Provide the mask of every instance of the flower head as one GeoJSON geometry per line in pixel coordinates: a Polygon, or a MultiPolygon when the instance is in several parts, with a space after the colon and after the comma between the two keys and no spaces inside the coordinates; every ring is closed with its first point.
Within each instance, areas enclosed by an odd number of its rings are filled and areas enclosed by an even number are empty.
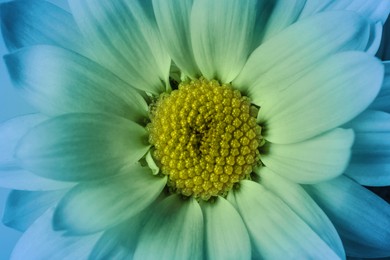
{"type": "Polygon", "coordinates": [[[44,1],[11,2],[2,6],[3,34],[12,53],[4,57],[10,76],[23,95],[39,108],[42,114],[26,116],[4,124],[0,130],[12,137],[1,164],[18,176],[1,181],[15,188],[18,178],[28,178],[32,183],[22,183],[24,189],[45,191],[16,191],[11,193],[4,221],[11,226],[25,231],[12,256],[16,259],[30,258],[153,259],[273,259],[294,258],[333,259],[345,258],[344,245],[351,256],[362,256],[353,235],[364,233],[369,239],[380,232],[382,239],[366,242],[366,253],[371,256],[389,255],[389,232],[375,225],[373,230],[355,230],[354,222],[368,228],[373,219],[360,218],[362,208],[351,212],[337,211],[350,203],[371,209],[382,205],[385,209],[379,219],[389,225],[390,207],[343,174],[348,165],[355,134],[347,124],[368,107],[380,91],[384,75],[383,65],[368,53],[376,52],[380,38],[375,34],[388,13],[389,3],[374,9],[362,3],[341,5],[330,3],[323,5],[309,1],[211,1],[205,0],[183,1],[70,1],[71,14],[44,1]],[[356,194],[347,194],[344,185],[349,185],[356,194]],[[18,22],[13,23],[13,15],[23,14],[18,22]],[[367,205],[366,195],[375,206],[367,205]],[[28,218],[18,218],[24,211],[28,218]],[[47,17],[38,16],[45,11],[47,17]]]}

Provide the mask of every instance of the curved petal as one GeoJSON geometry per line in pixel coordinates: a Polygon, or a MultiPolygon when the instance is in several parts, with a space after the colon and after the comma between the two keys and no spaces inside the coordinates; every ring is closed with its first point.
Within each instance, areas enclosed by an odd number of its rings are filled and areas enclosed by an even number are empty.
{"type": "Polygon", "coordinates": [[[256,0],[229,1],[219,0],[210,1],[206,0],[194,0],[191,16],[191,20],[190,24],[192,45],[196,62],[203,76],[208,79],[216,79],[226,83],[231,82],[239,73],[247,60],[252,42],[252,38],[255,20],[256,0]]]}
{"type": "Polygon", "coordinates": [[[352,148],[352,155],[351,162],[345,173],[347,175],[362,185],[373,186],[390,186],[390,114],[384,112],[368,110],[362,114],[347,125],[353,128],[356,134],[355,142],[352,148]]]}
{"type": "Polygon", "coordinates": [[[34,191],[24,191],[12,190],[9,195],[6,202],[3,218],[2,220],[4,224],[20,231],[24,231],[38,218],[50,208],[56,204],[65,193],[67,190],[49,191],[40,192],[34,191]]]}
{"type": "Polygon", "coordinates": [[[139,213],[151,204],[160,194],[166,183],[166,176],[164,178],[153,176],[149,168],[134,164],[123,169],[123,174],[96,181],[92,181],[80,184],[71,190],[61,201],[58,206],[54,215],[54,228],[58,230],[65,230],[72,234],[84,234],[93,233],[113,226],[139,213]]]}
{"type": "Polygon", "coordinates": [[[7,47],[11,51],[21,48],[34,45],[45,44],[53,45],[68,49],[87,55],[90,53],[78,28],[71,14],[60,8],[46,1],[24,0],[26,1],[14,1],[1,4],[0,8],[1,26],[2,33],[7,47]]]}
{"type": "Polygon", "coordinates": [[[345,254],[343,246],[339,236],[333,225],[325,214],[321,209],[304,190],[300,185],[291,182],[284,178],[277,175],[266,167],[260,167],[256,171],[260,178],[259,183],[276,195],[285,203],[317,234],[334,250],[341,259],[345,259],[345,254]]]}
{"type": "Polygon", "coordinates": [[[30,129],[44,121],[49,118],[45,116],[40,114],[31,114],[27,115],[21,116],[8,120],[0,125],[0,169],[10,170],[13,168],[18,168],[17,164],[14,157],[15,150],[18,142],[30,129]]]}
{"type": "Polygon", "coordinates": [[[166,88],[168,80],[170,64],[170,59],[162,45],[157,28],[153,16],[153,11],[150,6],[147,6],[149,1],[128,1],[122,0],[116,1],[94,0],[81,1],[77,0],[70,0],[69,4],[76,21],[84,35],[85,35],[95,53],[98,60],[104,67],[109,68],[121,78],[133,86],[139,89],[156,94],[163,92],[166,88]]]}
{"type": "Polygon", "coordinates": [[[172,195],[160,202],[156,207],[142,231],[134,256],[134,260],[154,260],[157,255],[160,260],[183,259],[202,259],[203,255],[203,220],[201,208],[196,200],[191,198],[185,201],[177,195],[172,195]]]}
{"type": "Polygon", "coordinates": [[[261,156],[261,161],[269,168],[280,175],[294,182],[301,183],[316,183],[333,178],[343,173],[349,162],[351,152],[350,149],[354,140],[354,134],[352,130],[345,130],[339,128],[324,134],[299,143],[289,144],[269,144],[269,150],[265,154],[261,156]]]}
{"type": "Polygon", "coordinates": [[[256,103],[260,103],[265,99],[269,93],[285,87],[286,84],[291,84],[305,74],[309,68],[330,55],[341,51],[361,49],[365,48],[369,39],[369,26],[366,21],[357,15],[349,12],[329,12],[313,16],[290,26],[271,39],[261,45],[252,53],[240,74],[233,82],[233,86],[250,97],[256,103]]]}
{"type": "Polygon", "coordinates": [[[89,236],[80,237],[64,236],[63,233],[53,231],[51,224],[53,210],[49,209],[46,213],[39,218],[21,237],[14,249],[11,256],[11,260],[29,259],[30,260],[55,259],[87,259],[88,256],[92,248],[101,235],[97,234],[89,236]]]}
{"type": "Polygon", "coordinates": [[[186,75],[190,76],[192,78],[200,77],[200,72],[196,64],[191,41],[190,28],[190,20],[193,0],[183,0],[179,1],[171,0],[153,0],[153,7],[159,29],[160,30],[162,39],[167,50],[175,63],[181,70],[186,75]]]}
{"type": "Polygon", "coordinates": [[[381,110],[390,113],[390,101],[389,103],[390,97],[390,61],[385,61],[383,63],[385,70],[384,80],[380,91],[378,95],[374,101],[371,105],[370,108],[376,110],[381,110]]]}
{"type": "Polygon", "coordinates": [[[114,175],[118,173],[123,166],[132,164],[138,161],[146,153],[149,148],[146,137],[147,133],[145,129],[139,125],[123,118],[101,114],[67,114],[47,121],[34,128],[25,135],[20,142],[16,152],[16,156],[22,166],[38,175],[58,180],[69,181],[74,181],[91,180],[114,175]]]}
{"type": "Polygon", "coordinates": [[[239,260],[251,259],[251,247],[248,233],[242,219],[233,206],[222,197],[218,197],[214,203],[206,202],[201,204],[202,211],[204,216],[205,234],[205,241],[208,259],[221,259],[232,260],[241,259],[239,260]]]}
{"type": "Polygon", "coordinates": [[[390,205],[386,202],[371,192],[344,176],[341,176],[333,180],[319,184],[305,186],[307,190],[329,217],[341,236],[347,255],[354,257],[371,258],[390,256],[390,205]]]}
{"type": "Polygon", "coordinates": [[[10,55],[5,56],[5,61],[12,80],[22,91],[27,98],[44,113],[54,115],[75,112],[96,112],[111,113],[128,118],[134,121],[141,122],[147,117],[147,112],[148,108],[144,99],[130,86],[118,78],[109,71],[92,61],[80,55],[57,47],[49,46],[34,46],[34,47],[23,49],[10,55]]]}
{"type": "Polygon", "coordinates": [[[383,67],[377,59],[364,53],[356,52],[346,52],[333,55],[319,64],[299,80],[284,88],[264,96],[264,101],[259,104],[261,108],[258,115],[259,119],[264,122],[266,129],[265,138],[271,142],[278,143],[292,143],[302,141],[327,131],[349,121],[363,111],[374,99],[378,93],[383,80],[383,67]]]}
{"type": "Polygon", "coordinates": [[[370,36],[369,40],[365,49],[367,53],[371,55],[375,55],[377,53],[380,46],[383,32],[383,27],[382,23],[378,22],[375,24],[371,25],[370,36]]]}
{"type": "Polygon", "coordinates": [[[338,259],[337,255],[311,228],[288,207],[283,201],[260,185],[251,181],[240,181],[240,188],[233,193],[229,193],[228,199],[233,202],[241,215],[247,227],[251,237],[254,252],[263,259],[338,259]]]}
{"type": "Polygon", "coordinates": [[[333,10],[348,10],[356,12],[361,15],[371,20],[371,22],[375,23],[379,21],[383,24],[386,20],[389,14],[390,10],[390,2],[381,0],[345,0],[341,1],[325,0],[307,0],[305,7],[301,14],[301,18],[304,18],[315,13],[333,10]]]}

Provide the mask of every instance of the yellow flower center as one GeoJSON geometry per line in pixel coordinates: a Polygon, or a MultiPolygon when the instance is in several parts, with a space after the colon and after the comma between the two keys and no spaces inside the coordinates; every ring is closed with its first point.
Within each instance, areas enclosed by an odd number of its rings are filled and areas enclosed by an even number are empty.
{"type": "Polygon", "coordinates": [[[169,94],[163,94],[151,108],[151,122],[148,127],[150,132],[150,142],[155,148],[153,155],[160,167],[162,173],[168,176],[168,186],[174,191],[185,195],[207,200],[212,196],[225,196],[234,184],[245,178],[249,178],[250,173],[259,160],[258,148],[264,143],[261,134],[261,128],[256,123],[257,108],[251,105],[249,99],[241,95],[239,91],[232,89],[228,84],[221,85],[215,80],[209,81],[202,78],[197,80],[180,83],[178,90],[173,91],[169,94]]]}

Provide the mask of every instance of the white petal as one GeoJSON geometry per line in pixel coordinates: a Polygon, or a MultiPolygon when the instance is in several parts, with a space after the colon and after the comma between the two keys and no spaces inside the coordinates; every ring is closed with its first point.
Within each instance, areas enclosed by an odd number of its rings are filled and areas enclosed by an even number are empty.
{"type": "Polygon", "coordinates": [[[372,258],[390,256],[390,205],[386,202],[377,196],[346,177],[342,176],[331,181],[319,184],[307,186],[306,188],[332,221],[339,233],[344,244],[347,255],[355,257],[372,258]]]}
{"type": "Polygon", "coordinates": [[[263,259],[334,259],[338,258],[334,251],[300,218],[280,199],[260,185],[251,181],[240,181],[240,189],[235,191],[234,194],[230,193],[228,199],[234,203],[243,219],[249,231],[253,246],[254,254],[254,259],[257,256],[263,259]]]}
{"type": "Polygon", "coordinates": [[[178,195],[172,195],[164,200],[156,206],[155,210],[151,215],[149,220],[142,231],[134,256],[134,260],[155,260],[157,255],[160,260],[185,259],[202,259],[203,255],[203,219],[201,209],[198,203],[195,199],[191,198],[185,201],[181,199],[178,195]]]}
{"type": "Polygon", "coordinates": [[[124,80],[139,89],[153,93],[158,94],[165,90],[168,79],[170,64],[170,58],[163,48],[155,22],[151,3],[142,0],[136,1],[127,1],[121,0],[117,1],[93,0],[84,1],[74,0],[70,0],[69,4],[76,21],[84,35],[85,35],[91,47],[96,53],[96,57],[103,66],[110,69],[116,74],[124,80]]]}
{"type": "Polygon", "coordinates": [[[84,41],[71,14],[60,8],[46,1],[14,1],[12,2],[2,3],[0,9],[0,13],[2,24],[2,32],[6,45],[10,51],[29,46],[42,44],[55,45],[87,55],[90,51],[84,41]]]}
{"type": "Polygon", "coordinates": [[[26,48],[5,57],[5,59],[11,79],[27,98],[44,113],[54,115],[75,112],[96,112],[111,113],[128,118],[135,121],[140,122],[147,117],[147,112],[148,108],[144,99],[138,94],[136,90],[121,80],[109,71],[96,63],[84,57],[72,52],[53,46],[35,46],[30,48],[26,48]]]}
{"type": "Polygon", "coordinates": [[[100,180],[87,182],[80,184],[74,188],[62,199],[57,208],[54,217],[54,227],[59,230],[63,229],[72,234],[86,234],[96,232],[113,226],[139,213],[151,204],[160,194],[166,183],[166,176],[164,178],[153,176],[149,168],[135,164],[123,169],[123,173],[119,175],[100,180]]]}
{"type": "Polygon", "coordinates": [[[372,109],[386,111],[384,112],[390,113],[390,101],[389,103],[390,97],[390,61],[385,61],[383,63],[385,70],[384,80],[380,91],[378,95],[370,107],[372,109]]]}
{"type": "Polygon", "coordinates": [[[258,118],[266,124],[267,132],[264,138],[275,143],[292,143],[302,141],[332,129],[350,120],[359,114],[372,102],[379,91],[383,77],[383,67],[379,61],[365,53],[355,52],[346,52],[333,55],[322,62],[297,81],[277,91],[264,95],[264,100],[260,105],[261,107],[258,118]]]}
{"type": "Polygon", "coordinates": [[[350,150],[354,140],[354,134],[352,130],[346,130],[339,128],[303,142],[292,144],[269,144],[268,152],[261,156],[262,162],[269,168],[280,175],[294,182],[301,183],[315,183],[333,178],[343,173],[347,166],[349,161],[351,152],[350,150]]]}
{"type": "Polygon", "coordinates": [[[384,112],[368,110],[347,125],[353,128],[356,134],[356,138],[352,150],[352,156],[350,165],[346,171],[346,175],[347,175],[362,185],[373,186],[390,186],[390,114],[384,112]]]}
{"type": "Polygon", "coordinates": [[[255,20],[256,0],[243,0],[239,1],[229,0],[230,1],[218,0],[211,1],[205,0],[194,0],[191,16],[191,38],[195,59],[203,76],[208,79],[216,79],[226,83],[232,81],[240,72],[246,61],[250,51],[255,20]]]}
{"type": "Polygon", "coordinates": [[[31,260],[54,259],[86,259],[90,253],[91,249],[99,238],[100,234],[89,236],[79,237],[65,236],[60,232],[54,232],[51,225],[52,221],[53,210],[51,208],[31,226],[22,236],[15,247],[11,256],[11,260],[16,260],[27,259],[31,260]]]}
{"type": "Polygon", "coordinates": [[[195,60],[192,48],[190,29],[190,19],[193,0],[183,0],[179,1],[171,0],[153,0],[153,7],[159,29],[161,33],[161,36],[165,46],[176,65],[187,75],[193,78],[200,76],[200,73],[195,60]]]}
{"type": "Polygon", "coordinates": [[[37,192],[35,191],[24,191],[12,190],[9,195],[6,204],[2,221],[6,225],[20,231],[24,231],[38,218],[50,208],[55,205],[64,194],[66,190],[37,192]]]}
{"type": "Polygon", "coordinates": [[[360,17],[354,14],[347,12],[331,12],[317,15],[296,23],[290,26],[274,37],[261,45],[252,53],[240,74],[233,82],[233,86],[252,98],[253,103],[260,103],[268,93],[282,88],[287,84],[291,84],[301,77],[312,66],[330,55],[340,51],[360,49],[364,49],[367,45],[369,37],[369,25],[360,17]],[[340,19],[344,22],[339,23],[340,19]]]}
{"type": "Polygon", "coordinates": [[[345,253],[339,236],[333,225],[325,214],[304,190],[301,186],[277,175],[266,167],[262,167],[257,170],[257,174],[259,175],[260,179],[259,183],[279,197],[315,232],[337,253],[340,258],[345,258],[345,253]]]}
{"type": "Polygon", "coordinates": [[[217,259],[232,260],[241,259],[239,260],[251,259],[251,247],[248,233],[242,219],[232,205],[220,196],[214,203],[206,202],[201,204],[202,210],[204,215],[205,233],[205,244],[206,246],[208,259],[217,259]]]}
{"type": "Polygon", "coordinates": [[[135,163],[146,153],[149,148],[149,144],[147,143],[146,130],[138,124],[123,118],[101,114],[67,114],[44,122],[31,130],[22,139],[17,149],[16,155],[23,168],[27,169],[38,175],[58,180],[68,181],[89,180],[110,176],[117,174],[123,166],[135,163]]]}

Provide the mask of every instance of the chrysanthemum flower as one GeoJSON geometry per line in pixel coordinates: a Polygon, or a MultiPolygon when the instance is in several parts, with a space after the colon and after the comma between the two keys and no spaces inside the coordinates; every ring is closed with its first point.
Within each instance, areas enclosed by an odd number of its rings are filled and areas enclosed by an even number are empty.
{"type": "MultiPolygon", "coordinates": [[[[380,90],[384,74],[382,63],[365,52],[375,53],[380,41],[378,30],[388,13],[389,2],[374,7],[362,1],[346,1],[347,5],[298,1],[209,1],[205,0],[183,1],[89,1],[69,0],[72,14],[43,1],[17,1],[3,5],[1,10],[3,35],[11,53],[5,57],[10,76],[20,92],[43,112],[14,119],[2,125],[1,184],[16,189],[10,194],[4,218],[5,224],[25,232],[13,252],[13,259],[261,259],[345,259],[344,246],[349,256],[390,256],[390,206],[341,173],[347,168],[354,139],[353,127],[358,131],[376,123],[376,118],[364,117],[346,125],[369,106],[380,90]],[[331,11],[326,9],[349,9],[357,12],[331,11]]],[[[358,132],[355,151],[370,145],[358,132]]],[[[358,157],[359,164],[374,170],[376,166],[358,157]]],[[[368,178],[371,173],[360,170],[359,175],[368,178]]],[[[388,176],[377,174],[380,183],[388,176]]],[[[379,137],[372,132],[369,141],[379,137]]]]}

